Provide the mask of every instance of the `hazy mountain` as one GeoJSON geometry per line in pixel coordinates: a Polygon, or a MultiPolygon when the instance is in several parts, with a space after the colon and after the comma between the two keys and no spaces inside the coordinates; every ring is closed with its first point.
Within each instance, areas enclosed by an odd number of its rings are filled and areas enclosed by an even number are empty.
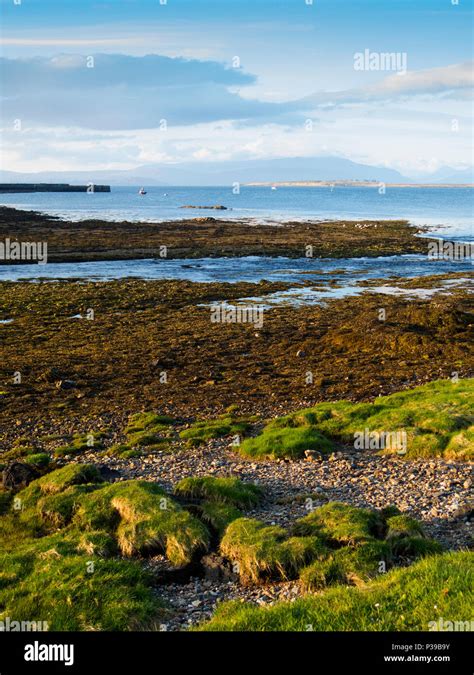
{"type": "Polygon", "coordinates": [[[141,166],[129,171],[76,171],[62,172],[50,171],[35,173],[23,173],[0,171],[0,182],[57,182],[86,183],[90,182],[120,185],[231,185],[235,182],[245,183],[250,182],[324,180],[374,180],[386,182],[414,182],[395,170],[356,163],[346,159],[334,157],[325,157],[303,158],[299,157],[264,160],[248,160],[237,162],[189,162],[177,164],[153,164],[141,166]]]}
{"type": "Polygon", "coordinates": [[[474,183],[474,167],[462,170],[457,170],[451,167],[443,167],[433,173],[423,176],[423,182],[440,183],[474,183]]]}
{"type": "Polygon", "coordinates": [[[132,185],[136,186],[171,185],[232,185],[232,183],[327,180],[372,180],[390,183],[474,183],[473,169],[457,170],[449,166],[441,168],[433,173],[419,173],[409,178],[393,169],[356,163],[346,159],[334,157],[324,157],[304,158],[298,157],[267,160],[248,160],[236,162],[190,162],[175,164],[155,164],[143,165],[131,170],[75,171],[64,172],[50,171],[35,173],[22,173],[6,171],[0,171],[0,182],[65,182],[85,184],[91,182],[115,185],[132,185]]]}

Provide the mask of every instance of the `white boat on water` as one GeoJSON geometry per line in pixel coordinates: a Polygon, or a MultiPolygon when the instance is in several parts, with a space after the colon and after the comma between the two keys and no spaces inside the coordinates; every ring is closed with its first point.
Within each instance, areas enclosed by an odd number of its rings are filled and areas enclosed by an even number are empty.
{"type": "Polygon", "coordinates": [[[147,193],[143,187],[139,190],[139,194],[142,195],[146,195],[147,193]]]}
{"type": "Polygon", "coordinates": [[[275,186],[271,186],[271,190],[277,190],[277,187],[275,186]]]}

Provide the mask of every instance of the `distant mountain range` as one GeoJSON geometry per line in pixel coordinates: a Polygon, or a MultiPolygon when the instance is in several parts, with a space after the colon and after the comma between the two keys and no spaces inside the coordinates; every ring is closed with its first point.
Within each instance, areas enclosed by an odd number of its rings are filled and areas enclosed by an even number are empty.
{"type": "Polygon", "coordinates": [[[23,173],[0,170],[0,182],[42,182],[97,183],[115,185],[153,186],[230,185],[234,183],[349,180],[377,181],[387,183],[429,183],[433,184],[446,183],[473,183],[473,169],[457,170],[445,166],[431,174],[419,174],[414,178],[410,178],[393,169],[362,164],[342,158],[332,157],[297,157],[266,160],[246,160],[234,162],[190,162],[175,164],[148,164],[129,170],[71,171],[44,171],[36,173],[23,173]]]}

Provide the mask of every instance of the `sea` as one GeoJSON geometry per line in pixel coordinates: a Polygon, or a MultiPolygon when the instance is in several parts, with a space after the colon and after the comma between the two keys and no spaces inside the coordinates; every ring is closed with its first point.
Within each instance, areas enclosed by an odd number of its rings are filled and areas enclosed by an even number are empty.
{"type": "MultiPolygon", "coordinates": [[[[358,187],[331,187],[323,188],[301,187],[263,187],[241,186],[239,193],[227,186],[209,187],[144,187],[147,194],[140,196],[138,187],[112,187],[110,193],[37,193],[0,195],[0,203],[25,210],[34,210],[72,220],[80,227],[80,221],[93,218],[111,221],[156,222],[203,216],[267,224],[275,226],[287,221],[313,221],[391,219],[405,219],[415,225],[429,228],[425,235],[463,242],[474,242],[473,192],[471,188],[388,188],[382,194],[378,188],[358,187]],[[183,209],[184,205],[209,206],[217,204],[225,206],[227,211],[183,209]]],[[[265,297],[265,303],[305,304],[323,302],[330,298],[357,294],[366,290],[357,283],[366,280],[381,280],[372,290],[391,294],[405,292],[390,281],[392,277],[408,278],[427,275],[472,272],[474,260],[430,260],[426,255],[401,255],[392,257],[328,259],[309,258],[291,259],[281,257],[209,258],[186,260],[139,260],[11,265],[0,264],[0,281],[74,279],[95,281],[128,278],[157,279],[183,279],[196,282],[277,281],[295,282],[292,289],[265,297]],[[338,285],[324,289],[302,288],[302,284],[309,279],[317,286],[328,280],[328,274],[336,279],[342,272],[338,285]]],[[[418,296],[428,297],[437,290],[449,292],[450,280],[441,282],[438,289],[419,289],[418,296]]]]}
{"type": "Polygon", "coordinates": [[[360,187],[330,187],[324,188],[302,187],[257,187],[241,185],[237,194],[235,189],[228,186],[206,187],[145,187],[146,195],[139,195],[139,187],[112,187],[110,193],[46,193],[0,194],[0,203],[22,209],[39,211],[77,221],[92,218],[152,222],[175,220],[203,215],[273,224],[288,221],[308,220],[317,221],[328,220],[407,219],[414,224],[431,226],[447,237],[474,238],[474,205],[472,188],[396,188],[386,187],[383,193],[378,188],[360,187]],[[207,206],[220,204],[228,208],[225,212],[201,209],[195,211],[181,208],[186,205],[207,206]]]}

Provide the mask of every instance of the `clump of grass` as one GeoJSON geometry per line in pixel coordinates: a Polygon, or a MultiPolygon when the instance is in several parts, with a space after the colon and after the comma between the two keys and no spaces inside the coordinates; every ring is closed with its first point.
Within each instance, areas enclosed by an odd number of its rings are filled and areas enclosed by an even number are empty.
{"type": "Polygon", "coordinates": [[[307,596],[292,602],[280,602],[265,608],[258,608],[251,604],[236,601],[220,604],[213,618],[199,627],[200,631],[307,631],[309,626],[315,631],[427,631],[441,617],[447,621],[466,621],[469,626],[472,614],[472,590],[474,566],[472,553],[467,552],[452,552],[425,558],[407,568],[396,569],[376,579],[363,589],[339,586],[332,588],[317,596],[307,596]]]}
{"type": "Polygon", "coordinates": [[[386,538],[390,545],[394,555],[415,558],[441,552],[442,548],[437,542],[426,537],[425,533],[421,524],[414,519],[406,515],[397,515],[387,519],[388,532],[386,538]]]}
{"type": "Polygon", "coordinates": [[[126,459],[140,456],[143,453],[138,449],[133,447],[129,444],[116,444],[107,449],[106,455],[110,456],[114,456],[126,459]]]}
{"type": "Polygon", "coordinates": [[[161,444],[168,443],[172,433],[171,428],[174,423],[174,419],[166,415],[160,415],[150,412],[145,412],[132,415],[129,419],[129,423],[125,430],[127,438],[127,444],[131,447],[138,446],[153,449],[160,446],[161,444]]]}
{"type": "Polygon", "coordinates": [[[254,506],[262,500],[263,496],[263,489],[255,484],[245,483],[236,478],[218,478],[210,476],[205,477],[190,477],[182,479],[175,487],[174,492],[177,496],[188,499],[195,499],[226,503],[241,508],[246,508],[254,506]]]}
{"type": "Polygon", "coordinates": [[[104,432],[93,432],[86,434],[75,434],[72,439],[68,444],[58,447],[54,450],[54,454],[60,457],[68,455],[77,455],[87,451],[103,449],[103,445],[102,440],[104,436],[104,432]]]}
{"type": "Polygon", "coordinates": [[[198,551],[207,549],[209,542],[209,532],[203,523],[182,507],[155,483],[131,480],[110,484],[100,483],[100,475],[92,465],[68,465],[33,482],[17,495],[21,508],[21,519],[31,527],[60,528],[69,527],[77,532],[102,531],[113,535],[122,554],[128,557],[157,550],[165,552],[172,563],[179,566],[189,563],[198,551]]]}
{"type": "Polygon", "coordinates": [[[387,533],[387,539],[397,539],[411,536],[420,537],[425,537],[424,532],[421,524],[416,520],[404,514],[395,515],[387,519],[388,532],[387,533]]]}
{"type": "Polygon", "coordinates": [[[71,486],[87,484],[88,483],[97,484],[103,481],[99,471],[94,465],[88,464],[69,464],[34,481],[23,490],[18,493],[17,498],[21,504],[23,509],[29,509],[36,506],[38,502],[43,496],[63,492],[71,486]]]}
{"type": "Polygon", "coordinates": [[[128,556],[147,553],[156,550],[164,551],[171,562],[179,567],[190,562],[197,551],[207,549],[209,541],[209,533],[204,525],[176,503],[156,484],[143,481],[124,481],[109,485],[88,495],[80,501],[73,523],[80,528],[115,531],[119,547],[123,555],[128,556]]]}
{"type": "Polygon", "coordinates": [[[35,453],[30,455],[27,455],[25,459],[25,463],[31,464],[35,466],[43,468],[49,465],[50,461],[50,456],[46,453],[35,453]]]}
{"type": "MultiPolygon", "coordinates": [[[[7,464],[12,461],[18,460],[23,461],[28,461],[28,458],[36,454],[39,452],[38,448],[34,445],[29,445],[21,443],[17,441],[13,445],[11,449],[0,454],[2,460],[2,464],[7,464]]],[[[22,441],[25,439],[21,439],[22,441]]]]}
{"type": "Polygon", "coordinates": [[[283,528],[276,526],[268,526],[257,520],[246,518],[241,518],[231,522],[226,531],[220,545],[220,552],[237,566],[240,578],[243,583],[256,582],[269,577],[283,579],[293,578],[297,576],[298,570],[325,550],[323,544],[314,537],[289,537],[287,532],[283,528]]]}
{"type": "Polygon", "coordinates": [[[434,540],[422,537],[409,536],[396,539],[390,541],[390,545],[394,555],[413,559],[442,552],[442,546],[434,540]]]}
{"type": "Polygon", "coordinates": [[[358,508],[339,502],[328,502],[297,521],[293,527],[293,533],[300,536],[316,536],[323,539],[331,546],[352,545],[371,540],[375,537],[379,537],[383,534],[385,527],[383,519],[378,512],[368,509],[358,508]]]}
{"type": "Polygon", "coordinates": [[[189,446],[198,446],[211,439],[234,435],[242,436],[250,427],[252,422],[256,421],[256,417],[236,417],[233,412],[227,412],[216,419],[210,420],[198,421],[188,428],[180,432],[180,438],[186,440],[189,446]]]}
{"type": "Polygon", "coordinates": [[[138,413],[130,416],[128,424],[125,433],[130,434],[140,432],[155,427],[166,428],[174,424],[174,420],[172,417],[165,415],[160,415],[150,412],[144,412],[142,413],[138,413]]]}
{"type": "MultiPolygon", "coordinates": [[[[38,499],[34,512],[34,516],[38,516],[44,524],[55,529],[64,527],[70,523],[76,510],[80,504],[83,497],[101,486],[94,484],[86,484],[84,485],[72,485],[68,487],[63,491],[58,493],[48,494],[38,499]]],[[[23,515],[23,519],[28,519],[32,515],[27,511],[23,515]]]]}
{"type": "Polygon", "coordinates": [[[305,590],[318,590],[334,584],[350,584],[361,585],[385,572],[392,562],[392,549],[385,541],[370,541],[355,547],[347,546],[332,552],[304,568],[300,574],[300,579],[305,590]]]}
{"type": "Polygon", "coordinates": [[[402,432],[406,433],[406,449],[393,442],[377,449],[385,453],[402,453],[405,458],[441,456],[450,459],[470,460],[474,458],[474,379],[464,379],[457,382],[440,380],[406,391],[375,399],[374,403],[355,403],[344,401],[324,403],[274,420],[267,425],[258,437],[244,440],[241,447],[242,454],[254,457],[302,457],[305,449],[315,449],[325,452],[330,450],[332,441],[354,445],[355,434],[367,432],[383,434],[402,432]]]}
{"type": "Polygon", "coordinates": [[[296,459],[304,456],[304,451],[310,449],[317,450],[324,454],[330,453],[333,449],[333,445],[331,441],[325,437],[315,429],[305,427],[297,428],[288,427],[286,428],[275,428],[268,425],[258,437],[244,439],[240,447],[240,452],[245,456],[255,458],[268,458],[272,459],[285,458],[296,459]]]}
{"type": "Polygon", "coordinates": [[[328,545],[327,553],[302,571],[300,577],[303,587],[307,590],[316,590],[332,584],[360,584],[365,583],[395,564],[404,563],[406,558],[414,559],[443,551],[442,547],[436,542],[426,537],[420,523],[407,515],[399,514],[395,507],[389,507],[381,511],[358,508],[338,502],[331,502],[314,510],[307,516],[295,522],[293,532],[298,535],[318,537],[328,545]]]}

